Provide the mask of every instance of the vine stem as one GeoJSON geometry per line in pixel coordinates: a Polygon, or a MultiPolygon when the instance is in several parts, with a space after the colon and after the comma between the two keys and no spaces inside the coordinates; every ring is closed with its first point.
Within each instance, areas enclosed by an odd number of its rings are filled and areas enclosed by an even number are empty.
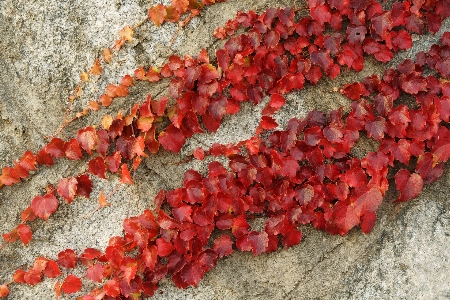
{"type": "MultiPolygon", "coordinates": [[[[110,197],[111,197],[118,191],[122,184],[122,182],[120,182],[114,189],[114,190],[107,195],[104,200],[106,203],[106,200],[110,199],[110,197]]],[[[111,205],[108,203],[103,205],[100,204],[95,210],[88,214],[83,217],[83,219],[87,219],[100,209],[103,207],[111,205]]],[[[101,194],[102,196],[102,193],[101,194]]]]}

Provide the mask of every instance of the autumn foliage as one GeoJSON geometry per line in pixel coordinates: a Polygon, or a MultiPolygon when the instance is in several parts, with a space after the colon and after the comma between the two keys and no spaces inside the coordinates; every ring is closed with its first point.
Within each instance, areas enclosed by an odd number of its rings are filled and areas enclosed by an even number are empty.
{"type": "MultiPolygon", "coordinates": [[[[128,115],[104,116],[101,128],[87,127],[79,130],[76,136],[66,141],[54,136],[36,155],[28,151],[11,167],[5,167],[0,178],[1,185],[16,185],[34,169],[54,165],[54,159],[79,160],[89,155],[85,174],[59,180],[56,188],[49,186],[46,194],[35,196],[22,215],[22,223],[2,237],[9,243],[20,239],[25,246],[31,242],[31,231],[27,224],[37,218],[48,219],[57,209],[60,201],[73,202],[79,196],[90,198],[93,187],[91,176],[107,179],[110,173],[121,175],[121,184],[134,184],[129,170],[137,169],[144,158],[162,150],[179,152],[188,139],[197,133],[217,131],[225,117],[238,112],[242,102],[260,103],[266,95],[270,98],[254,136],[247,140],[227,145],[214,144],[210,149],[196,149],[191,158],[202,160],[207,155],[228,157],[227,167],[216,161],[209,163],[206,176],[190,169],[185,173],[183,185],[177,189],[160,192],[155,199],[156,210],[123,220],[124,236],[111,238],[105,251],[89,248],[78,254],[72,249],[62,250],[54,261],[40,256],[28,270],[18,269],[13,277],[16,283],[38,284],[44,277],[56,278],[61,275],[61,268],[70,269],[81,263],[87,267],[86,278],[102,285],[79,299],[133,299],[154,294],[161,279],[169,275],[179,289],[197,285],[204,275],[216,265],[218,260],[238,250],[258,255],[299,244],[302,238],[300,226],[308,224],[332,234],[344,234],[358,226],[368,234],[376,223],[376,213],[389,186],[387,177],[390,166],[401,166],[394,176],[399,202],[409,201],[419,195],[424,184],[434,182],[443,174],[444,164],[449,158],[450,131],[447,127],[450,117],[450,52],[450,33],[444,33],[439,45],[433,45],[428,52],[418,52],[415,60],[407,59],[394,69],[387,69],[382,76],[373,75],[359,82],[347,84],[339,91],[351,101],[348,114],[342,108],[327,114],[313,110],[303,119],[291,119],[285,130],[280,130],[274,116],[286,103],[285,94],[316,84],[324,77],[335,78],[344,70],[362,71],[367,54],[384,63],[390,61],[398,51],[412,48],[411,33],[437,32],[444,18],[449,17],[448,1],[399,1],[386,10],[378,1],[334,0],[309,0],[309,16],[297,18],[295,8],[271,8],[260,15],[254,12],[241,13],[214,32],[215,37],[228,40],[212,59],[204,49],[197,57],[172,55],[162,68],[138,66],[133,75],[125,75],[119,85],[110,84],[98,102],[90,103],[91,111],[110,105],[113,98],[125,97],[137,81],[157,82],[163,78],[169,78],[167,95],[156,100],[149,95],[145,101],[135,104],[128,115]],[[379,143],[379,149],[361,158],[352,155],[352,148],[363,135],[379,143]],[[257,232],[250,227],[250,219],[265,216],[265,228],[257,232]],[[415,107],[410,107],[400,102],[405,95],[415,99],[415,107]],[[245,34],[235,35],[237,29],[245,29],[245,34]]],[[[194,15],[209,1],[173,0],[169,7],[158,4],[149,10],[149,18],[158,26],[167,21],[178,21],[180,15],[189,10],[194,15]]],[[[82,280],[74,275],[69,275],[55,286],[56,293],[76,293],[81,289],[82,280]]],[[[90,75],[101,75],[101,67],[97,60],[90,71],[90,75]]],[[[99,208],[110,205],[102,191],[99,197],[99,208]]],[[[124,29],[121,40],[132,40],[132,31],[124,29]]],[[[9,294],[8,285],[0,285],[0,298],[9,294]]]]}

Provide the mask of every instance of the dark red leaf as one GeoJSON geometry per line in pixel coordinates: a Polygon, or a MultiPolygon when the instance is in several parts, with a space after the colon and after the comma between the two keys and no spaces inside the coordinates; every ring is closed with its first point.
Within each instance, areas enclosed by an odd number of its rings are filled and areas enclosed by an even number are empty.
{"type": "Polygon", "coordinates": [[[158,139],[161,144],[165,149],[176,153],[180,151],[185,142],[185,138],[182,131],[174,126],[173,123],[166,128],[166,131],[161,132],[159,135],[158,139]]]}
{"type": "Polygon", "coordinates": [[[402,169],[396,173],[395,178],[396,187],[400,194],[396,201],[399,202],[405,202],[418,196],[422,190],[423,182],[422,178],[419,174],[415,173],[411,174],[408,170],[402,169]]]}
{"type": "Polygon", "coordinates": [[[63,251],[61,251],[58,255],[58,263],[62,266],[68,268],[74,268],[76,264],[77,260],[77,257],[75,251],[71,249],[67,249],[63,251]]]}

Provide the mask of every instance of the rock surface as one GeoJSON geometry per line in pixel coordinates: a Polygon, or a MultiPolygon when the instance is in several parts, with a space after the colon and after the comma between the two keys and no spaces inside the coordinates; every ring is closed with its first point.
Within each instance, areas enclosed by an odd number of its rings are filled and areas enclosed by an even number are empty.
{"type": "MultiPolygon", "coordinates": [[[[299,246],[256,257],[249,253],[237,253],[219,262],[216,268],[206,275],[197,288],[177,289],[169,279],[162,282],[160,292],[154,299],[450,299],[450,202],[448,198],[450,170],[447,166],[444,176],[438,182],[426,186],[420,197],[398,208],[391,202],[397,196],[391,187],[378,213],[379,218],[373,231],[365,236],[358,228],[343,237],[329,235],[306,226],[302,230],[304,238],[299,246]]],[[[0,168],[9,165],[27,150],[35,151],[44,145],[46,136],[52,134],[63,122],[70,92],[78,82],[81,71],[88,70],[103,48],[112,45],[120,29],[144,19],[150,3],[140,0],[70,0],[64,1],[42,0],[0,0],[0,134],[0,168]]],[[[263,103],[257,106],[245,105],[238,115],[227,118],[216,134],[204,134],[192,137],[178,155],[162,152],[148,159],[135,175],[135,185],[121,188],[111,200],[112,206],[99,211],[87,219],[82,218],[97,207],[96,198],[75,200],[70,206],[63,204],[48,222],[36,221],[32,223],[33,240],[26,248],[19,243],[7,245],[0,253],[0,284],[11,280],[11,275],[17,268],[30,266],[35,257],[42,255],[53,259],[62,250],[69,248],[80,251],[87,247],[104,249],[109,237],[122,234],[122,219],[153,207],[153,198],[160,189],[180,186],[183,172],[190,167],[204,172],[209,161],[180,164],[170,164],[181,160],[198,146],[207,147],[214,142],[229,143],[249,138],[259,122],[263,103]]],[[[175,24],[165,24],[160,29],[148,22],[137,31],[132,45],[127,45],[106,69],[98,83],[89,83],[73,109],[85,106],[90,99],[97,97],[107,84],[117,82],[125,73],[132,73],[137,65],[159,65],[172,53],[195,55],[204,47],[212,56],[221,43],[212,38],[211,31],[234,16],[237,11],[252,9],[260,12],[270,6],[290,6],[295,1],[250,0],[230,0],[207,8],[185,28],[181,30],[171,50],[167,47],[177,28],[175,24]]],[[[32,196],[41,193],[48,184],[56,184],[61,177],[75,175],[86,169],[86,162],[59,161],[50,168],[44,168],[20,184],[0,189],[0,233],[8,232],[19,223],[21,211],[28,206],[32,196]]],[[[328,80],[288,96],[288,103],[276,117],[282,126],[292,117],[304,116],[311,108],[326,111],[349,105],[347,99],[331,90],[374,73],[380,74],[386,66],[368,58],[362,73],[344,73],[335,81],[328,80]]],[[[111,106],[74,123],[61,133],[61,137],[68,138],[76,133],[77,128],[99,123],[104,114],[114,115],[120,109],[127,109],[135,102],[150,93],[154,96],[164,93],[167,83],[152,85],[137,85],[128,97],[119,99],[111,106]]],[[[13,285],[8,299],[52,299],[55,280],[47,280],[35,286],[13,285]]],[[[413,49],[398,55],[390,65],[394,65],[407,57],[413,58],[417,51],[426,50],[438,39],[444,30],[450,30],[450,19],[436,36],[420,36],[415,39],[413,49]]],[[[98,195],[101,190],[111,191],[120,179],[110,174],[108,180],[96,179],[93,195],[98,195]]],[[[359,149],[363,154],[374,146],[362,144],[359,149]]],[[[74,299],[77,295],[65,296],[59,299],[74,299]]]]}

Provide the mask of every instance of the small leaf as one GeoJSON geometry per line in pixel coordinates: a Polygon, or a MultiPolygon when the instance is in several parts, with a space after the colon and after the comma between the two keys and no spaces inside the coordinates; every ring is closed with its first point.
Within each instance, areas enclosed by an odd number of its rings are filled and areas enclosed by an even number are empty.
{"type": "Polygon", "coordinates": [[[155,25],[159,27],[164,21],[167,15],[166,7],[165,6],[161,4],[157,4],[157,5],[150,8],[148,12],[149,17],[155,24],[155,25]]]}
{"type": "Polygon", "coordinates": [[[0,285],[0,296],[1,298],[5,298],[10,292],[10,291],[7,285],[0,285]]]}
{"type": "Polygon", "coordinates": [[[101,207],[110,206],[110,203],[108,203],[105,196],[104,195],[104,191],[101,191],[98,199],[99,205],[101,207]]]}
{"type": "Polygon", "coordinates": [[[128,165],[124,163],[121,167],[122,174],[121,183],[128,184],[134,184],[127,166],[128,165]]]}
{"type": "Polygon", "coordinates": [[[94,75],[101,75],[102,73],[102,67],[100,65],[99,59],[96,59],[95,62],[91,68],[89,72],[94,75]]]}
{"type": "Polygon", "coordinates": [[[129,41],[131,44],[132,42],[133,34],[133,30],[130,26],[126,25],[123,29],[120,30],[119,35],[122,39],[129,41]]]}
{"type": "Polygon", "coordinates": [[[32,238],[32,234],[31,230],[28,226],[24,224],[20,224],[17,228],[17,232],[23,244],[26,245],[30,242],[32,238]]]}
{"type": "Polygon", "coordinates": [[[61,251],[58,255],[58,263],[62,266],[68,268],[74,268],[76,264],[77,260],[77,257],[75,251],[71,249],[67,249],[63,251],[61,251]]]}
{"type": "Polygon", "coordinates": [[[74,275],[68,275],[64,281],[61,286],[62,291],[67,294],[75,293],[79,291],[81,288],[82,284],[81,279],[74,275]]]}
{"type": "Polygon", "coordinates": [[[32,200],[31,207],[35,215],[47,221],[50,215],[54,213],[57,210],[58,206],[58,201],[56,197],[52,194],[47,194],[43,196],[37,196],[32,200]]]}
{"type": "Polygon", "coordinates": [[[70,204],[74,198],[77,193],[77,188],[78,182],[76,178],[72,177],[68,178],[64,178],[59,181],[57,189],[58,194],[65,199],[68,204],[70,204]]]}

